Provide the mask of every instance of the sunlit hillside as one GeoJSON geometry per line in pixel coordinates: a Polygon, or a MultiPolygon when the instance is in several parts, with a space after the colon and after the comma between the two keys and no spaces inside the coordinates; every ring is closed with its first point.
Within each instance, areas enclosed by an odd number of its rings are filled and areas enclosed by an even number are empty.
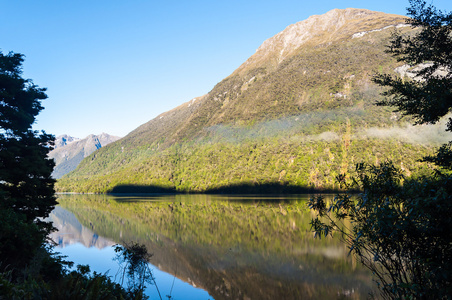
{"type": "Polygon", "coordinates": [[[86,192],[167,191],[194,192],[293,192],[314,189],[334,189],[338,187],[335,178],[339,173],[352,171],[357,162],[375,163],[387,159],[392,160],[404,170],[407,176],[429,171],[421,168],[418,159],[431,152],[434,147],[450,139],[440,126],[411,127],[409,119],[402,119],[388,108],[375,106],[375,102],[381,98],[382,89],[372,82],[372,76],[379,72],[396,74],[401,64],[384,51],[394,29],[407,34],[413,29],[405,25],[405,17],[358,9],[336,10],[288,26],[285,30],[264,42],[251,57],[229,76],[219,83],[206,95],[193,99],[137,128],[124,138],[103,148],[83,160],[76,170],[59,180],[56,188],[60,191],[86,192]]]}

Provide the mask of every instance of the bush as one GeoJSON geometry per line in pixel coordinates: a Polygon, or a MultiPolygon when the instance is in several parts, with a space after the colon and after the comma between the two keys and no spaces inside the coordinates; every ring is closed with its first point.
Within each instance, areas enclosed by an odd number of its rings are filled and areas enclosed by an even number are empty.
{"type": "Polygon", "coordinates": [[[356,254],[364,265],[372,271],[376,278],[377,283],[383,297],[389,299],[450,299],[452,292],[452,233],[450,229],[452,225],[452,177],[444,175],[405,180],[400,170],[396,168],[389,161],[376,166],[361,164],[357,165],[357,177],[351,179],[351,183],[346,183],[343,176],[339,178],[348,190],[361,189],[362,193],[355,195],[347,193],[337,195],[332,203],[327,204],[322,196],[312,198],[309,203],[310,208],[316,210],[319,215],[310,223],[318,236],[325,236],[339,231],[352,253],[356,254]]]}

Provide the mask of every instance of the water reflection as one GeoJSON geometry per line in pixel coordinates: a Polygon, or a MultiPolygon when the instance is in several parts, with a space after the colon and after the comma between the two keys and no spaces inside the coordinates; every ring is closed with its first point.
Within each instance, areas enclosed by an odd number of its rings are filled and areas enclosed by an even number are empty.
{"type": "MultiPolygon", "coordinates": [[[[112,240],[99,236],[90,229],[80,224],[80,223],[74,215],[67,210],[59,206],[57,206],[52,212],[50,218],[57,230],[50,236],[58,245],[58,246],[63,248],[67,246],[79,243],[88,248],[95,247],[99,249],[103,249],[107,247],[110,247],[115,244],[112,240]]],[[[89,224],[91,229],[94,224],[89,224]]]]}
{"type": "MultiPolygon", "coordinates": [[[[50,218],[58,231],[51,234],[51,238],[58,243],[57,251],[76,264],[89,265],[91,270],[103,274],[107,273],[113,280],[120,282],[121,274],[117,274],[120,270],[118,263],[113,260],[116,255],[112,246],[116,243],[111,240],[100,236],[81,224],[73,214],[60,206],[57,206],[50,216],[50,218]]],[[[158,287],[164,298],[177,299],[197,300],[200,299],[214,299],[207,292],[177,278],[173,275],[165,272],[150,264],[150,268],[156,279],[158,287]]],[[[145,292],[151,299],[160,299],[159,293],[154,285],[149,285],[145,292]]]]}
{"type": "MultiPolygon", "coordinates": [[[[342,243],[337,239],[314,240],[310,228],[311,212],[307,210],[304,196],[281,197],[241,196],[176,195],[160,197],[141,197],[133,196],[117,197],[102,195],[60,195],[60,206],[54,215],[63,220],[63,208],[73,213],[83,226],[79,234],[71,235],[89,248],[124,241],[132,241],[145,244],[150,252],[154,254],[151,262],[160,269],[208,292],[215,299],[339,299],[345,297],[351,299],[365,299],[371,286],[371,278],[368,272],[355,263],[342,243]]],[[[58,236],[63,243],[70,244],[70,235],[66,233],[58,236]]],[[[64,228],[77,228],[72,221],[66,220],[64,228]]],[[[187,299],[190,292],[185,295],[177,299],[187,299]]]]}

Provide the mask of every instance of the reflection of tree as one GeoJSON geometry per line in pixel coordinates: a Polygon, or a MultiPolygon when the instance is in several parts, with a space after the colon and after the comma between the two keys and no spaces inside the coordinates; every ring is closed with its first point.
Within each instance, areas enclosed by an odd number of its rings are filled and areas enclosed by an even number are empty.
{"type": "Polygon", "coordinates": [[[147,250],[146,245],[135,243],[123,243],[123,245],[118,244],[113,247],[116,254],[115,260],[119,263],[120,267],[118,271],[119,278],[121,282],[121,285],[124,285],[124,279],[126,279],[127,287],[128,292],[133,299],[144,297],[144,291],[146,287],[146,284],[154,284],[158,292],[160,299],[162,299],[158,287],[155,283],[155,279],[149,266],[148,262],[152,256],[147,250]]]}
{"type": "Polygon", "coordinates": [[[285,295],[289,298],[296,298],[297,293],[303,293],[307,290],[312,291],[311,299],[320,298],[321,292],[335,296],[341,289],[360,290],[365,294],[370,284],[369,275],[359,268],[354,270],[346,249],[337,239],[316,241],[309,230],[310,212],[306,210],[306,203],[299,199],[286,202],[282,199],[272,202],[265,202],[263,198],[247,202],[215,200],[209,196],[202,195],[180,196],[170,197],[171,202],[159,200],[149,201],[120,202],[111,197],[99,195],[70,195],[59,198],[61,205],[74,213],[79,219],[81,223],[87,225],[91,223],[99,234],[117,241],[134,241],[144,244],[154,255],[151,262],[166,272],[176,274],[179,278],[206,289],[216,299],[226,298],[226,294],[241,298],[245,295],[254,299],[275,299],[285,295]]]}

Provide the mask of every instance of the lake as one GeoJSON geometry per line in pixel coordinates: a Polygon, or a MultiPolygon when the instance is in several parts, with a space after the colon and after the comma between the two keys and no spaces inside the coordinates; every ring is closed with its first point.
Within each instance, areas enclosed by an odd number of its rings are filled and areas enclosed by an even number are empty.
{"type": "MultiPolygon", "coordinates": [[[[308,195],[271,196],[175,195],[141,196],[79,195],[58,195],[59,204],[50,217],[58,231],[51,235],[58,244],[57,251],[65,255],[77,264],[89,264],[92,271],[106,273],[114,278],[119,268],[112,246],[116,244],[136,242],[145,245],[152,256],[150,262],[157,285],[163,299],[217,299],[366,299],[373,286],[371,274],[358,263],[338,237],[315,239],[310,229],[310,220],[314,216],[307,206],[308,195]]],[[[153,299],[159,299],[156,286],[149,286],[145,292],[153,299]]]]}

